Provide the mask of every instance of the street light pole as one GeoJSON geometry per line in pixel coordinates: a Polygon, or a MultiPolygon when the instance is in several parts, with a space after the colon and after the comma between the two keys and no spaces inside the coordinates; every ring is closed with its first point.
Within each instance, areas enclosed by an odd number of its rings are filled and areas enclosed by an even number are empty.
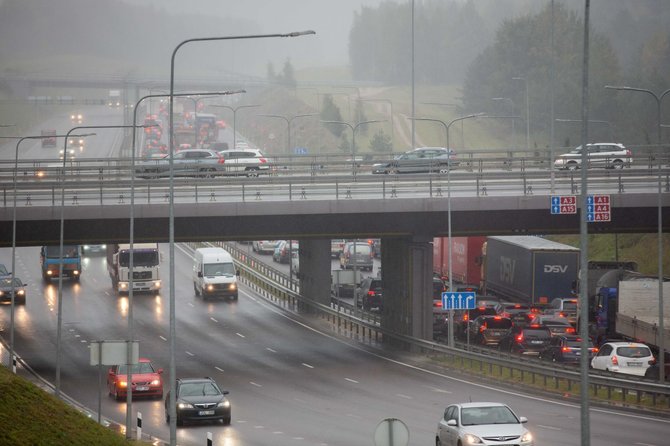
{"type": "Polygon", "coordinates": [[[281,115],[271,114],[263,114],[257,115],[264,117],[277,118],[285,120],[287,124],[287,155],[291,155],[291,124],[294,119],[302,117],[314,116],[318,116],[318,114],[313,113],[309,114],[301,114],[293,116],[290,118],[281,115]]]}
{"type": "MultiPolygon", "coordinates": [[[[449,241],[448,250],[448,264],[449,286],[449,291],[453,293],[452,254],[452,240],[451,195],[450,181],[451,161],[451,152],[449,146],[449,129],[452,124],[459,121],[472,118],[482,117],[485,115],[481,113],[479,114],[473,114],[456,118],[447,123],[441,120],[429,118],[409,118],[418,121],[438,122],[444,126],[446,135],[446,147],[448,154],[447,186],[448,236],[449,241]]],[[[448,346],[454,348],[454,313],[452,308],[449,311],[448,336],[448,346]]]]}
{"type": "Polygon", "coordinates": [[[169,132],[169,167],[170,171],[169,182],[169,251],[170,263],[169,274],[170,284],[169,288],[170,322],[170,363],[169,367],[170,379],[169,415],[170,419],[170,446],[176,446],[176,408],[175,403],[176,381],[176,369],[175,356],[176,340],[175,283],[174,244],[174,165],[173,158],[174,154],[173,121],[174,76],[176,55],[179,49],[189,43],[212,41],[270,38],[297,37],[315,34],[313,30],[279,34],[246,35],[215,37],[193,38],[182,41],[175,47],[171,55],[170,74],[169,132]]]}
{"type": "Polygon", "coordinates": [[[526,112],[526,146],[527,150],[530,150],[530,131],[529,124],[530,126],[529,104],[529,100],[528,81],[526,77],[513,77],[512,80],[520,80],[524,81],[525,85],[525,90],[526,112]]]}
{"type": "Polygon", "coordinates": [[[321,121],[322,123],[327,124],[339,124],[348,126],[352,131],[352,176],[356,176],[356,160],[355,153],[356,155],[355,136],[355,132],[358,127],[365,124],[381,122],[387,122],[384,120],[368,120],[360,122],[355,125],[353,125],[347,122],[341,121],[321,121]]]}
{"type": "Polygon", "coordinates": [[[391,132],[392,150],[393,152],[394,138],[394,128],[393,115],[394,117],[393,108],[393,103],[390,99],[376,98],[358,98],[357,101],[362,102],[362,101],[371,102],[384,102],[389,104],[390,108],[389,120],[391,128],[391,132]]]}
{"type": "Polygon", "coordinates": [[[258,107],[261,105],[241,105],[237,107],[233,107],[225,105],[212,105],[212,107],[225,108],[233,112],[233,145],[232,149],[236,149],[236,135],[237,137],[236,128],[236,114],[239,109],[246,108],[258,107]]]}
{"type": "Polygon", "coordinates": [[[647,89],[633,87],[623,86],[614,86],[606,85],[605,88],[610,89],[626,91],[635,91],[642,92],[646,93],[650,95],[656,100],[657,106],[657,140],[660,149],[661,139],[662,141],[661,132],[662,127],[661,120],[661,114],[662,110],[661,106],[663,98],[670,93],[670,89],[666,90],[659,95],[647,89]]]}

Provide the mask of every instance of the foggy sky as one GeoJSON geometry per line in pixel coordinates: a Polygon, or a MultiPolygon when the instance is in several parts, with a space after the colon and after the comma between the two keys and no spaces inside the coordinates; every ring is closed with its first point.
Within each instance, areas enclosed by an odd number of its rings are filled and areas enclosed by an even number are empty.
{"type": "Polygon", "coordinates": [[[375,7],[386,0],[179,0],[121,0],[129,4],[152,5],[157,9],[162,9],[169,13],[177,13],[240,18],[257,24],[259,29],[254,31],[265,33],[281,33],[311,29],[317,32],[318,39],[310,39],[309,45],[311,50],[306,58],[302,58],[299,49],[291,53],[290,47],[287,52],[296,67],[313,66],[348,65],[348,48],[349,34],[355,11],[360,11],[362,6],[375,7]]]}

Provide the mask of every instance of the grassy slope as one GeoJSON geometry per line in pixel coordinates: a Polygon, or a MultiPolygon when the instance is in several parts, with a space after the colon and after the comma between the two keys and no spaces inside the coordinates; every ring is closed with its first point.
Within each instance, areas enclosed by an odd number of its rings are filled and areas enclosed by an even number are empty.
{"type": "Polygon", "coordinates": [[[140,445],[144,443],[126,441],[124,437],[98,424],[67,404],[40,389],[28,381],[13,374],[4,367],[0,367],[0,427],[0,444],[5,445],[110,445],[140,445]]]}

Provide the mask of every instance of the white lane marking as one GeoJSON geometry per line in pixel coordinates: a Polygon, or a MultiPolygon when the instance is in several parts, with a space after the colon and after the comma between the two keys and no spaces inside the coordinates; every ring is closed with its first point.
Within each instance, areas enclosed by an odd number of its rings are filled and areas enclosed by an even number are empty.
{"type": "Polygon", "coordinates": [[[256,425],[255,424],[254,429],[264,429],[265,427],[261,425],[256,425]]]}
{"type": "Polygon", "coordinates": [[[347,381],[349,381],[349,382],[358,384],[359,382],[355,380],[348,378],[343,378],[347,381]]]}
{"type": "Polygon", "coordinates": [[[213,367],[220,372],[223,373],[225,373],[223,372],[225,371],[217,366],[213,367]]]}
{"type": "Polygon", "coordinates": [[[79,334],[75,334],[75,338],[78,338],[82,336],[79,334]]]}
{"type": "Polygon", "coordinates": [[[216,323],[218,323],[218,320],[212,317],[210,317],[210,320],[216,323]]]}
{"type": "Polygon", "coordinates": [[[271,348],[267,347],[266,346],[266,350],[267,350],[273,353],[277,353],[277,351],[271,348]]]}
{"type": "Polygon", "coordinates": [[[250,384],[257,387],[261,387],[263,386],[259,384],[252,381],[251,380],[250,384]]]}
{"type": "Polygon", "coordinates": [[[562,428],[551,426],[544,425],[538,424],[537,427],[538,427],[551,430],[560,431],[562,430],[562,428]]]}
{"type": "Polygon", "coordinates": [[[301,403],[306,403],[306,401],[298,398],[293,398],[294,401],[301,403]]]}
{"type": "Polygon", "coordinates": [[[401,394],[396,394],[396,396],[397,396],[404,399],[411,399],[413,398],[407,395],[401,394]]]}
{"type": "Polygon", "coordinates": [[[273,432],[272,433],[272,434],[277,435],[281,435],[284,433],[281,431],[275,431],[273,432]]]}
{"type": "Polygon", "coordinates": [[[81,343],[88,343],[88,341],[81,339],[83,340],[80,340],[81,343]]]}
{"type": "Polygon", "coordinates": [[[438,393],[451,394],[454,392],[446,390],[431,386],[425,386],[432,391],[438,393]]]}
{"type": "Polygon", "coordinates": [[[304,437],[292,437],[293,440],[297,440],[300,441],[304,440],[304,437]]]}
{"type": "Polygon", "coordinates": [[[185,351],[186,354],[192,357],[196,355],[195,354],[188,351],[185,351]]]}
{"type": "Polygon", "coordinates": [[[657,445],[652,444],[636,442],[637,443],[633,443],[636,445],[643,446],[655,446],[657,445]]]}
{"type": "Polygon", "coordinates": [[[194,307],[194,304],[191,302],[189,302],[188,305],[192,307],[194,307]]]}
{"type": "Polygon", "coordinates": [[[314,369],[314,367],[306,363],[302,363],[302,365],[308,368],[313,369],[314,369]]]}
{"type": "Polygon", "coordinates": [[[244,335],[240,333],[236,333],[236,335],[242,338],[246,338],[245,337],[244,335]]]}
{"type": "Polygon", "coordinates": [[[159,336],[160,339],[164,341],[167,341],[167,338],[163,337],[164,336],[159,336]]]}

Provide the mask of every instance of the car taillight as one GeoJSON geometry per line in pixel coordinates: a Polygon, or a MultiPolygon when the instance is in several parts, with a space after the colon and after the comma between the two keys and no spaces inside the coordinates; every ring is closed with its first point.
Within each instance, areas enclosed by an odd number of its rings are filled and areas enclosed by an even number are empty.
{"type": "Polygon", "coordinates": [[[631,152],[628,148],[626,151],[626,156],[631,156],[632,153],[631,152]]]}
{"type": "Polygon", "coordinates": [[[220,164],[224,164],[225,162],[225,158],[222,158],[222,157],[218,159],[217,163],[220,164]]]}
{"type": "Polygon", "coordinates": [[[561,350],[563,352],[569,352],[570,350],[570,348],[568,347],[562,347],[561,350]]]}
{"type": "Polygon", "coordinates": [[[596,353],[600,350],[596,347],[595,347],[591,349],[592,351],[592,352],[596,353]]]}
{"type": "Polygon", "coordinates": [[[486,329],[486,326],[481,326],[479,330],[481,332],[479,333],[483,333],[486,329]]]}
{"type": "Polygon", "coordinates": [[[521,342],[523,341],[523,332],[521,333],[520,334],[516,336],[516,341],[520,343],[521,342]]]}
{"type": "Polygon", "coordinates": [[[611,361],[613,365],[618,365],[618,359],[614,354],[611,358],[611,361]]]}
{"type": "Polygon", "coordinates": [[[442,306],[442,302],[441,300],[437,300],[433,302],[433,306],[436,307],[437,307],[441,308],[442,306]]]}
{"type": "Polygon", "coordinates": [[[261,157],[260,159],[259,157],[259,162],[262,163],[267,163],[267,160],[266,159],[261,157]]]}
{"type": "Polygon", "coordinates": [[[374,296],[375,294],[375,292],[371,290],[367,292],[368,296],[374,296]]]}
{"type": "Polygon", "coordinates": [[[574,327],[569,327],[567,328],[566,329],[566,334],[572,333],[576,333],[576,331],[574,327]]]}
{"type": "Polygon", "coordinates": [[[466,312],[463,316],[463,321],[468,321],[469,317],[467,313],[466,312]]]}

